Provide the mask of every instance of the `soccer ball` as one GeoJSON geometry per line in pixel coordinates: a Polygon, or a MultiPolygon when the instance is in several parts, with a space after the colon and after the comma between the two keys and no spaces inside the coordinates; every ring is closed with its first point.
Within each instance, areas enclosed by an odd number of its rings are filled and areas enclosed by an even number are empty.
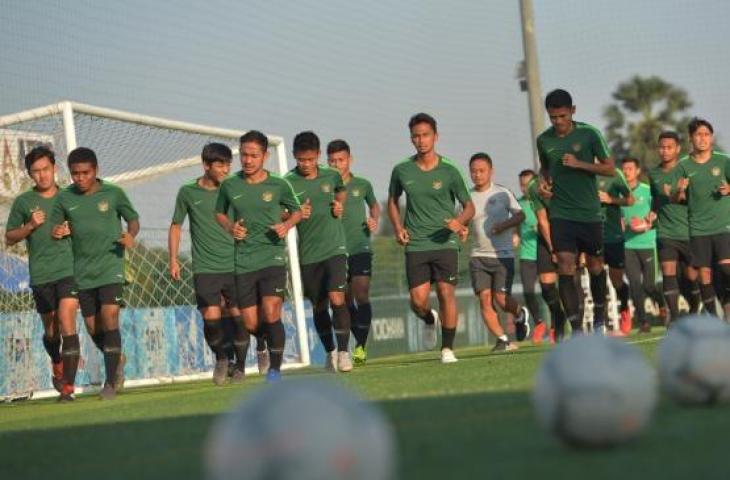
{"type": "Polygon", "coordinates": [[[618,340],[597,335],[577,337],[567,341],[548,354],[539,368],[532,399],[539,422],[547,429],[569,445],[584,447],[598,447],[615,445],[638,436],[648,424],[657,401],[657,384],[655,374],[639,350],[618,340]]]}
{"type": "Polygon", "coordinates": [[[209,480],[252,480],[256,479],[303,480],[341,479],[356,480],[383,480],[395,478],[395,449],[394,438],[390,425],[378,410],[342,387],[328,381],[296,379],[283,381],[258,391],[216,422],[211,430],[205,452],[206,473],[209,480]]]}
{"type": "Polygon", "coordinates": [[[692,315],[684,317],[673,325],[659,347],[658,352],[660,385],[663,391],[676,402],[689,405],[699,405],[730,401],[730,327],[719,319],[708,315],[692,315]]]}

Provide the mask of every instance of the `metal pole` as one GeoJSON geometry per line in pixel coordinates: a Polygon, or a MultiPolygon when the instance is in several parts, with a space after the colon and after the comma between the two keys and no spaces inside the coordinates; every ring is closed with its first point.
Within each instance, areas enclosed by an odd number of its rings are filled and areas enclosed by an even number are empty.
{"type": "Polygon", "coordinates": [[[525,76],[527,83],[528,100],[531,128],[531,142],[533,150],[533,164],[536,170],[539,168],[539,162],[535,140],[540,133],[544,130],[544,118],[540,80],[537,56],[537,52],[534,23],[534,12],[532,0],[520,0],[520,9],[521,13],[525,72],[525,76]]]}
{"type": "Polygon", "coordinates": [[[73,105],[71,101],[62,102],[62,111],[66,150],[66,156],[72,151],[77,148],[77,141],[74,118],[73,105]]]}

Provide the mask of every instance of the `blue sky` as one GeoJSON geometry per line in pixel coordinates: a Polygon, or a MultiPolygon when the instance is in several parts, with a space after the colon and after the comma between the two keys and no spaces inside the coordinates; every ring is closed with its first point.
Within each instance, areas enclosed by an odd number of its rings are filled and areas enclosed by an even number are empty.
{"type": "MultiPolygon", "coordinates": [[[[38,1],[4,0],[0,15],[0,79],[0,113],[8,113],[69,98],[81,102],[217,126],[242,129],[255,128],[284,136],[289,143],[296,132],[312,128],[325,142],[337,136],[349,140],[356,158],[355,170],[373,181],[378,197],[385,198],[391,165],[411,153],[406,124],[410,115],[420,110],[432,113],[440,123],[440,151],[464,167],[471,152],[484,150],[495,158],[497,181],[516,189],[516,172],[532,164],[527,102],[514,77],[522,52],[518,1],[449,1],[348,2],[307,0],[291,2],[186,1],[38,1]]],[[[730,127],[730,98],[725,91],[730,72],[726,49],[730,34],[725,24],[730,15],[730,3],[717,0],[683,1],[559,1],[535,0],[536,27],[543,91],[562,86],[573,93],[578,109],[577,118],[603,127],[601,112],[616,85],[634,74],[657,75],[688,90],[695,105],[690,112],[712,120],[721,140],[730,127]]],[[[173,201],[178,178],[166,181],[160,195],[173,201]]],[[[158,206],[154,222],[164,224],[169,212],[158,206]]]]}

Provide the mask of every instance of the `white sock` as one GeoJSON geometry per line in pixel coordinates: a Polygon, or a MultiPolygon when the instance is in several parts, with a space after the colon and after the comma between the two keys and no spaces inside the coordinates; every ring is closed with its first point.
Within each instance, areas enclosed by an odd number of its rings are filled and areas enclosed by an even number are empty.
{"type": "Polygon", "coordinates": [[[504,342],[508,342],[508,336],[505,334],[502,335],[498,337],[499,339],[500,340],[504,342]]]}

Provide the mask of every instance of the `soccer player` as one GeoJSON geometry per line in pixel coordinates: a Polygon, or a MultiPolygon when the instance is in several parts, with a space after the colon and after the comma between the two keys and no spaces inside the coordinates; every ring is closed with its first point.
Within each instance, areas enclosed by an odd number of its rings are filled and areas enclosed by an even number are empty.
{"type": "MultiPolygon", "coordinates": [[[[626,262],[626,256],[624,242],[624,224],[622,214],[622,207],[634,205],[634,198],[622,170],[616,169],[613,177],[597,176],[599,198],[602,207],[603,221],[604,259],[609,269],[609,278],[613,287],[616,291],[620,306],[620,318],[619,325],[614,325],[613,334],[628,334],[631,330],[631,319],[629,307],[629,287],[624,280],[624,273],[626,262]]],[[[602,326],[594,324],[594,331],[602,326]]]]}
{"type": "Polygon", "coordinates": [[[42,320],[44,329],[43,344],[52,362],[52,380],[54,388],[60,392],[59,401],[73,401],[74,386],[80,353],[79,339],[76,328],[76,314],[78,307],[78,294],[73,275],[73,255],[70,239],[54,240],[51,236],[52,225],[50,218],[54,202],[60,189],[54,180],[57,171],[54,152],[44,145],[32,149],[25,157],[25,166],[34,183],[34,187],[18,196],[13,202],[6,225],[6,244],[10,246],[25,240],[28,248],[30,281],[36,308],[42,320]]]}
{"type": "Polygon", "coordinates": [[[124,274],[124,250],[132,247],[140,228],[138,214],[124,191],[120,187],[98,178],[98,164],[95,152],[89,148],[79,147],[70,153],[67,161],[73,183],[59,192],[51,217],[53,226],[52,236],[58,240],[70,236],[74,255],[74,273],[81,310],[88,331],[98,348],[103,349],[106,375],[106,380],[99,397],[110,401],[123,386],[124,376],[124,361],[122,353],[122,340],[119,328],[119,314],[122,301],[124,274]],[[127,231],[122,230],[121,217],[126,221],[127,231]]]}
{"type": "Polygon", "coordinates": [[[552,126],[537,137],[537,148],[541,164],[541,177],[545,189],[552,180],[552,197],[550,207],[550,222],[553,247],[557,256],[560,294],[567,317],[575,334],[582,331],[582,320],[580,316],[579,295],[575,283],[576,261],[577,255],[582,252],[586,254],[587,267],[590,275],[590,286],[594,302],[594,323],[603,324],[605,317],[605,303],[607,291],[606,273],[604,269],[601,207],[597,192],[596,175],[614,176],[614,162],[604,138],[596,128],[585,123],[574,121],[575,106],[569,93],[564,90],[555,90],[546,95],[545,106],[552,126]]]}
{"type": "Polygon", "coordinates": [[[302,218],[299,204],[288,181],[266,170],[264,165],[269,156],[268,149],[268,138],[260,131],[252,130],[240,137],[241,171],[222,183],[215,210],[218,223],[235,238],[235,278],[238,295],[237,302],[246,329],[251,333],[257,330],[262,315],[269,349],[270,367],[266,375],[268,382],[279,381],[285,345],[285,330],[280,316],[286,289],[287,276],[285,254],[285,241],[287,234],[302,218]],[[227,213],[232,207],[235,221],[231,221],[227,213]],[[289,212],[286,220],[282,221],[282,215],[285,210],[289,212]]]}
{"type": "MultiPolygon", "coordinates": [[[[218,143],[211,143],[204,146],[201,155],[204,171],[202,176],[186,183],[179,189],[168,237],[169,257],[169,271],[173,280],[179,281],[181,277],[178,255],[182,228],[186,216],[190,217],[190,234],[192,242],[192,259],[193,281],[197,307],[203,319],[203,330],[206,341],[216,358],[213,376],[214,385],[223,385],[227,378],[229,360],[223,322],[224,312],[235,318],[239,316],[237,308],[225,308],[236,301],[235,282],[233,271],[234,249],[232,238],[215,222],[215,206],[220,185],[228,175],[233,154],[228,146],[218,143]]],[[[232,381],[239,382],[244,379],[245,357],[244,343],[234,338],[234,348],[239,356],[231,376],[232,381]]]]}
{"type": "Polygon", "coordinates": [[[716,293],[713,287],[713,269],[719,270],[724,290],[720,295],[726,321],[730,319],[730,198],[730,156],[713,150],[714,136],[713,126],[707,120],[695,118],[689,123],[688,129],[693,150],[688,157],[680,161],[677,167],[676,199],[687,203],[691,250],[693,263],[699,270],[701,298],[706,312],[716,314],[716,293]]]}
{"type": "Polygon", "coordinates": [[[342,178],[336,170],[317,164],[320,157],[320,142],[318,136],[309,130],[296,135],[293,144],[293,153],[297,165],[285,177],[291,184],[301,205],[302,219],[297,226],[299,237],[299,252],[304,294],[312,302],[315,327],[327,354],[325,368],[330,371],[348,372],[352,370],[352,360],[348,349],[351,321],[345,298],[347,283],[347,254],[345,236],[341,218],[347,194],[342,178]],[[336,351],[332,336],[333,330],[336,338],[336,351]],[[332,318],[328,311],[331,304],[332,318]]]}
{"type": "Polygon", "coordinates": [[[701,303],[699,285],[697,281],[698,272],[692,265],[692,254],[689,243],[689,229],[686,204],[673,202],[671,193],[676,182],[675,178],[681,146],[678,134],[672,131],[665,131],[660,134],[658,140],[658,153],[660,160],[660,165],[649,172],[652,201],[652,211],[656,218],[655,223],[657,231],[657,248],[663,276],[663,293],[670,315],[670,321],[675,321],[679,316],[678,297],[681,292],[689,304],[691,313],[696,313],[701,303]]]}
{"type": "Polygon", "coordinates": [[[346,300],[351,317],[351,329],[356,343],[352,356],[354,364],[363,364],[367,358],[366,342],[369,334],[372,317],[372,310],[369,297],[370,280],[372,273],[372,250],[370,236],[377,229],[381,211],[370,182],[365,178],[353,175],[351,171],[352,158],[349,145],[343,140],[330,141],[327,147],[328,165],[339,172],[347,189],[347,194],[342,219],[345,235],[348,258],[348,285],[346,293],[346,300]],[[368,208],[367,215],[365,209],[366,204],[368,208]]]}
{"type": "Polygon", "coordinates": [[[452,363],[458,361],[453,352],[453,346],[458,320],[455,290],[458,279],[458,235],[462,234],[474,214],[474,206],[462,174],[451,161],[437,153],[435,149],[438,137],[436,120],[425,112],[412,116],[408,123],[412,145],[416,148],[416,154],[397,164],[392,171],[389,188],[388,213],[398,243],[405,246],[407,280],[409,288],[411,309],[424,322],[423,343],[427,349],[435,349],[437,341],[436,329],[440,319],[442,336],[441,363],[452,363]],[[432,282],[436,283],[440,313],[431,308],[429,298],[432,282]],[[399,198],[406,193],[405,223],[401,220],[399,198]],[[455,200],[461,204],[462,209],[460,213],[455,212],[455,200]]]}
{"type": "Polygon", "coordinates": [[[517,200],[510,190],[492,182],[493,167],[491,158],[486,153],[480,152],[471,156],[469,164],[471,178],[474,185],[470,192],[475,211],[471,221],[471,229],[475,238],[472,248],[469,266],[473,290],[479,299],[483,320],[487,328],[497,339],[493,352],[517,350],[517,345],[510,343],[499,321],[496,306],[515,317],[515,326],[518,340],[523,340],[529,332],[529,313],[526,307],[518,305],[511,295],[511,291],[514,274],[514,255],[512,241],[512,230],[523,222],[525,216],[517,200]]]}
{"type": "Polygon", "coordinates": [[[645,301],[647,296],[665,310],[662,296],[657,286],[656,243],[656,232],[653,226],[653,216],[651,212],[652,197],[649,185],[638,181],[642,171],[637,160],[633,158],[625,158],[622,163],[622,171],[631,190],[634,203],[629,206],[622,207],[622,212],[626,229],[625,238],[626,260],[626,272],[636,315],[640,325],[640,331],[647,334],[651,329],[651,322],[645,311],[645,301]]]}
{"type": "Polygon", "coordinates": [[[522,196],[517,200],[525,217],[524,221],[520,224],[518,244],[520,257],[520,274],[525,302],[535,326],[532,337],[533,344],[541,344],[546,332],[546,325],[540,317],[540,308],[535,288],[538,278],[537,255],[538,228],[536,215],[531,200],[527,197],[529,183],[537,176],[533,170],[527,169],[519,173],[518,178],[522,196]]]}

